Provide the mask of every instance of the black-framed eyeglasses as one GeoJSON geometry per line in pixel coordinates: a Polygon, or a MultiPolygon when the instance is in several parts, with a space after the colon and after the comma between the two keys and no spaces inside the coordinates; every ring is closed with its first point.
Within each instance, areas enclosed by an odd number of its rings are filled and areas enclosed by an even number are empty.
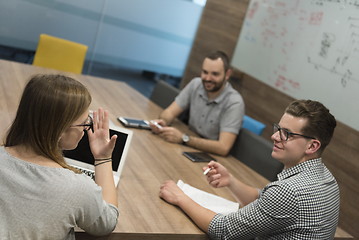
{"type": "Polygon", "coordinates": [[[86,121],[82,124],[74,125],[71,127],[84,127],[84,131],[85,130],[87,131],[93,128],[93,120],[91,116],[89,114],[88,117],[86,121]]]}
{"type": "Polygon", "coordinates": [[[275,133],[279,131],[280,139],[283,141],[287,141],[290,136],[299,136],[310,139],[317,139],[313,137],[300,134],[291,132],[283,128],[282,128],[277,124],[273,124],[273,133],[275,133]]]}

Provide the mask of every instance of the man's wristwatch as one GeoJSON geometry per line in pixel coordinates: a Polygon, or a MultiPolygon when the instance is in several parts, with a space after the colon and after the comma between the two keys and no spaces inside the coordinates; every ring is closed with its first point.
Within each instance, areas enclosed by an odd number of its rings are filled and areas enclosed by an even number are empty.
{"type": "Polygon", "coordinates": [[[190,138],[187,134],[183,134],[182,137],[182,143],[185,144],[190,140],[190,138]]]}

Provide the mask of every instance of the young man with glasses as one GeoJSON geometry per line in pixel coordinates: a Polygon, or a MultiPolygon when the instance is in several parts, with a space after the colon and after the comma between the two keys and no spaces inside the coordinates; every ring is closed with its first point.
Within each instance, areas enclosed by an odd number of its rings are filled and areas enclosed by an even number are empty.
{"type": "Polygon", "coordinates": [[[203,169],[212,168],[206,177],[212,187],[228,187],[240,203],[242,207],[237,211],[227,215],[217,214],[198,205],[180,190],[173,181],[167,181],[161,186],[160,196],[168,202],[178,206],[204,231],[208,233],[212,239],[247,239],[257,237],[257,239],[333,239],[338,222],[339,210],[339,190],[336,180],[322,162],[321,157],[324,150],[331,140],[337,122],[334,117],[325,106],[318,102],[309,100],[298,100],[291,103],[286,109],[279,123],[274,125],[272,157],[284,164],[284,169],[278,176],[278,180],[269,184],[261,190],[255,188],[245,184],[232,176],[227,169],[217,162],[211,162],[203,169]]]}

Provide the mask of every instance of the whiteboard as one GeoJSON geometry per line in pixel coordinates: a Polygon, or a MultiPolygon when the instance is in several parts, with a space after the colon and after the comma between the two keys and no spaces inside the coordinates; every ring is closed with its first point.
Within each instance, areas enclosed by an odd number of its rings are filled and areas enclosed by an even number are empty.
{"type": "Polygon", "coordinates": [[[240,70],[296,99],[310,99],[319,101],[328,107],[337,120],[359,131],[359,0],[251,0],[246,15],[231,64],[240,70]]]}

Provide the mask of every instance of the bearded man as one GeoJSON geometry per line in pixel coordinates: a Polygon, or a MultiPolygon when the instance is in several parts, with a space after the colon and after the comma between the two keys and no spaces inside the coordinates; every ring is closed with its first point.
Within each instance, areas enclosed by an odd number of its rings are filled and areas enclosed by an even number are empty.
{"type": "Polygon", "coordinates": [[[232,72],[227,55],[221,51],[215,51],[207,56],[204,60],[202,66],[201,76],[191,80],[175,99],[173,103],[160,114],[159,119],[153,120],[163,127],[159,128],[156,124],[151,124],[152,131],[168,142],[184,144],[202,151],[208,152],[224,156],[228,154],[233,145],[241,127],[242,121],[245,111],[245,106],[241,95],[232,87],[228,81],[232,72]],[[189,129],[195,132],[200,137],[194,136],[190,136],[174,127],[170,126],[174,119],[187,109],[189,112],[189,129]]]}

